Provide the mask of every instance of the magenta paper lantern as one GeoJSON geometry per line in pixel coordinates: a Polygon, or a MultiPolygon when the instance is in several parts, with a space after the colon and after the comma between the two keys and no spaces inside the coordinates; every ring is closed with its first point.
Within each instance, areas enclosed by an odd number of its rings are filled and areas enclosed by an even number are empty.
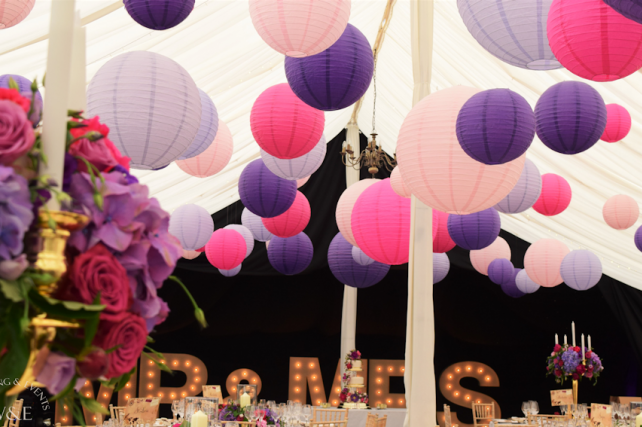
{"type": "Polygon", "coordinates": [[[269,154],[281,159],[293,159],[309,153],[321,139],[325,123],[324,113],[307,105],[296,96],[287,83],[281,83],[266,89],[255,101],[251,111],[250,122],[252,133],[259,146],[269,154]]]}
{"type": "Polygon", "coordinates": [[[560,274],[560,269],[562,261],[569,252],[568,247],[563,243],[554,239],[541,239],[532,244],[525,253],[524,262],[525,269],[528,275],[534,282],[543,287],[553,287],[561,284],[563,280],[560,274]]]}
{"type": "Polygon", "coordinates": [[[558,61],[567,69],[580,77],[599,82],[614,81],[630,75],[642,67],[642,25],[628,19],[617,12],[601,0],[554,0],[549,11],[547,23],[547,33],[550,47],[558,61]]]}
{"type": "Polygon", "coordinates": [[[511,261],[511,251],[509,245],[503,238],[498,236],[494,242],[485,248],[478,250],[471,250],[469,255],[472,266],[481,274],[488,275],[488,266],[494,260],[503,258],[511,261]]]}
{"type": "Polygon", "coordinates": [[[239,195],[242,202],[246,208],[263,218],[271,218],[282,214],[288,210],[292,205],[297,195],[296,182],[281,178],[273,174],[265,165],[261,159],[257,159],[247,164],[240,176],[238,183],[239,195]]]}
{"type": "Polygon", "coordinates": [[[515,269],[512,263],[507,259],[503,258],[499,258],[494,260],[489,264],[488,269],[488,276],[491,281],[497,285],[501,285],[506,282],[513,280],[515,273],[515,269]]]}
{"type": "Polygon", "coordinates": [[[354,246],[358,246],[353,236],[351,220],[354,205],[359,197],[367,188],[376,183],[380,180],[371,178],[362,180],[361,180],[349,186],[342,194],[337,204],[336,213],[336,220],[338,228],[346,240],[354,246]]]}
{"type": "Polygon", "coordinates": [[[42,115],[43,101],[41,93],[37,90],[35,93],[35,97],[31,89],[32,81],[22,76],[13,74],[0,75],[0,87],[9,89],[10,79],[14,80],[18,86],[18,90],[22,96],[32,101],[31,109],[32,111],[29,117],[29,119],[35,127],[40,121],[42,115]]]}
{"type": "Polygon", "coordinates": [[[515,280],[517,288],[524,294],[530,294],[536,292],[541,287],[531,279],[528,275],[525,270],[521,269],[515,269],[518,270],[515,280]]]}
{"type": "Polygon", "coordinates": [[[323,162],[326,156],[327,146],[325,136],[322,137],[312,150],[303,156],[291,159],[280,159],[267,153],[261,148],[261,157],[266,166],[276,175],[282,178],[290,180],[297,180],[309,177],[312,173],[316,172],[323,162]]]}
{"type": "Polygon", "coordinates": [[[642,226],[640,226],[636,231],[634,235],[634,242],[639,251],[642,251],[642,226]]]}
{"type": "Polygon", "coordinates": [[[183,250],[183,258],[190,260],[194,259],[201,255],[202,252],[195,250],[183,250]]]}
{"type": "Polygon", "coordinates": [[[358,198],[352,211],[351,223],[355,241],[361,250],[376,261],[390,265],[398,265],[408,262],[409,254],[410,220],[410,200],[397,195],[392,189],[388,178],[369,186],[358,198]]]}
{"type": "Polygon", "coordinates": [[[234,268],[241,264],[246,255],[247,249],[243,236],[235,230],[229,229],[218,229],[212,235],[205,247],[206,257],[211,264],[218,269],[229,270],[234,268]]]}
{"type": "Polygon", "coordinates": [[[433,284],[441,282],[447,275],[449,271],[450,267],[450,262],[448,257],[446,253],[433,253],[433,284]]]}
{"type": "Polygon", "coordinates": [[[399,166],[404,182],[411,192],[425,204],[440,211],[462,215],[481,211],[493,206],[505,197],[512,189],[520,177],[524,162],[523,156],[513,161],[500,165],[485,165],[471,158],[461,148],[456,135],[456,124],[458,113],[466,101],[480,90],[463,86],[456,86],[430,94],[414,106],[402,124],[397,144],[397,155],[399,166]]]}
{"type": "Polygon", "coordinates": [[[12,27],[23,21],[29,14],[33,8],[36,0],[0,0],[0,29],[4,29],[12,27]]]}
{"type": "Polygon", "coordinates": [[[169,227],[168,231],[180,241],[181,245],[184,250],[195,250],[205,245],[209,240],[214,230],[214,224],[212,218],[206,209],[194,204],[188,204],[179,207],[170,215],[169,227]]]}
{"type": "Polygon", "coordinates": [[[243,225],[239,224],[230,224],[223,228],[227,229],[231,229],[236,231],[240,233],[243,237],[245,241],[247,249],[246,251],[245,258],[246,258],[252,253],[254,246],[254,237],[252,232],[248,228],[243,225]]]}
{"type": "Polygon", "coordinates": [[[250,16],[255,29],[264,41],[271,47],[280,53],[292,57],[303,57],[319,53],[327,49],[337,41],[347,26],[351,8],[351,0],[285,0],[276,2],[261,0],[249,0],[250,16]]]}
{"type": "Polygon", "coordinates": [[[355,262],[360,265],[365,266],[369,265],[375,262],[373,258],[368,257],[361,249],[355,246],[352,246],[352,250],[351,251],[352,257],[355,262]]]}
{"type": "Polygon", "coordinates": [[[285,238],[275,237],[270,240],[270,244],[268,250],[268,259],[271,265],[279,272],[286,275],[292,275],[300,273],[306,269],[312,260],[314,250],[312,242],[306,234],[302,232],[292,237],[285,238]]]}
{"type": "Polygon", "coordinates": [[[399,196],[404,197],[410,197],[411,194],[407,186],[404,184],[402,175],[398,167],[395,167],[390,175],[390,182],[393,189],[399,196]]]}
{"type": "Polygon", "coordinates": [[[271,218],[262,218],[262,222],[267,230],[274,235],[282,238],[291,237],[303,231],[308,224],[310,219],[311,213],[310,205],[308,199],[299,191],[297,191],[295,200],[288,210],[282,214],[271,218]]]}
{"type": "Polygon", "coordinates": [[[507,295],[513,298],[517,298],[521,297],[525,295],[518,287],[516,281],[517,276],[523,269],[514,269],[514,272],[511,278],[505,281],[501,284],[502,291],[507,295]]]}
{"type": "Polygon", "coordinates": [[[299,188],[306,184],[310,178],[310,176],[308,176],[297,180],[297,188],[299,188]]]}
{"type": "Polygon", "coordinates": [[[634,225],[639,216],[639,207],[637,202],[632,197],[625,195],[615,195],[607,200],[603,207],[603,217],[606,223],[611,227],[617,230],[622,230],[627,229],[634,225]]]}
{"type": "Polygon", "coordinates": [[[218,130],[219,122],[217,110],[212,100],[207,93],[200,89],[199,90],[201,105],[201,113],[200,126],[196,136],[187,150],[179,159],[187,159],[199,155],[211,145],[215,138],[218,130]]]}
{"type": "Polygon", "coordinates": [[[266,242],[270,240],[274,235],[268,231],[263,224],[262,218],[252,212],[245,207],[242,212],[241,219],[242,225],[250,230],[255,240],[266,242]]]}
{"type": "Polygon", "coordinates": [[[195,0],[124,0],[124,4],[127,11],[134,21],[147,28],[155,30],[164,30],[172,28],[184,21],[194,9],[195,0]]]}
{"type": "Polygon", "coordinates": [[[612,143],[617,142],[625,138],[628,134],[631,128],[632,124],[630,113],[623,107],[617,104],[606,104],[607,120],[605,129],[600,139],[606,142],[612,143]]]}
{"type": "Polygon", "coordinates": [[[598,283],[602,276],[602,265],[600,260],[597,255],[587,250],[574,250],[567,254],[564,258],[561,264],[560,271],[561,276],[567,286],[579,291],[584,291],[593,287],[598,283]]]}
{"type": "Polygon", "coordinates": [[[176,163],[183,171],[195,177],[203,178],[212,176],[224,169],[231,159],[233,152],[233,142],[232,135],[228,127],[223,121],[219,120],[218,123],[216,136],[211,144],[201,153],[193,157],[182,160],[177,160],[176,163]]]}
{"type": "Polygon", "coordinates": [[[604,0],[604,2],[610,6],[619,13],[628,18],[638,23],[642,23],[642,2],[639,0],[604,0]]]}
{"type": "Polygon", "coordinates": [[[457,246],[448,233],[448,220],[449,214],[433,209],[433,253],[445,253],[457,246]]]}
{"type": "Polygon", "coordinates": [[[493,207],[500,212],[510,214],[520,213],[533,206],[540,196],[542,185],[542,179],[539,170],[531,160],[526,157],[523,171],[516,185],[506,197],[493,207]]]}
{"type": "Polygon", "coordinates": [[[241,271],[242,265],[243,264],[239,264],[238,266],[232,269],[228,270],[219,269],[219,271],[223,276],[227,277],[231,277],[235,276],[241,271]]]}
{"type": "Polygon", "coordinates": [[[362,265],[356,262],[351,255],[355,247],[345,240],[345,239],[339,231],[335,236],[330,244],[327,255],[329,267],[331,271],[337,280],[346,285],[357,288],[364,288],[369,287],[381,281],[389,271],[390,266],[378,262],[374,262],[367,265],[362,265]]]}
{"type": "Polygon", "coordinates": [[[93,77],[87,89],[87,116],[99,116],[102,123],[106,124],[110,129],[109,137],[124,156],[131,157],[131,167],[135,169],[154,169],[162,167],[179,158],[190,146],[197,134],[201,121],[201,101],[198,89],[188,72],[176,62],[160,54],[147,51],[131,51],[119,55],[106,62],[93,77]]]}
{"type": "Polygon", "coordinates": [[[492,244],[498,236],[501,228],[501,220],[498,212],[492,208],[488,209],[468,215],[450,215],[448,219],[448,232],[450,236],[457,245],[468,250],[477,250],[482,249],[492,244]]]}
{"type": "Polygon", "coordinates": [[[542,182],[542,187],[540,196],[533,205],[533,209],[542,215],[553,216],[563,212],[569,206],[572,196],[571,188],[567,181],[562,176],[550,173],[541,176],[542,182]]]}

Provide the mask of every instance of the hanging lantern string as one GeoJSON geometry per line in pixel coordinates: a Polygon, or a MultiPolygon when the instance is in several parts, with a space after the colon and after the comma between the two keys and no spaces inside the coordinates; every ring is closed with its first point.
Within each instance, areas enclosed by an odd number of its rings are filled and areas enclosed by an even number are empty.
{"type": "Polygon", "coordinates": [[[374,58],[373,82],[373,104],[372,125],[372,134],[376,133],[375,121],[376,115],[376,99],[377,95],[376,86],[376,82],[377,60],[377,55],[375,55],[374,58]]]}

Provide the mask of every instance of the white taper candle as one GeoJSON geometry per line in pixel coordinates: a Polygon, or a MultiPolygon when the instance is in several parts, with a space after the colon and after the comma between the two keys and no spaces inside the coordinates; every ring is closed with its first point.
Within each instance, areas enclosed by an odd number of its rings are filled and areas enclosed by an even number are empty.
{"type": "Polygon", "coordinates": [[[558,334],[555,334],[555,344],[558,345],[558,334]]]}
{"type": "Polygon", "coordinates": [[[572,344],[574,348],[576,345],[575,327],[574,320],[572,323],[572,344]]]}
{"type": "Polygon", "coordinates": [[[585,341],[584,334],[582,334],[581,337],[582,355],[582,360],[586,359],[585,358],[585,341]]]}

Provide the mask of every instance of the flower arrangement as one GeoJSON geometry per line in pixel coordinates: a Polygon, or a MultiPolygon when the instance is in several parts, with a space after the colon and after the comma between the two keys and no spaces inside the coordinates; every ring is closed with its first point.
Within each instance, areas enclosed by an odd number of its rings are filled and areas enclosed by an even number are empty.
{"type": "MultiPolygon", "coordinates": [[[[245,422],[249,421],[245,415],[243,410],[238,403],[232,403],[230,404],[219,404],[219,420],[224,421],[234,421],[245,422]]],[[[280,427],[280,423],[275,420],[273,412],[268,408],[266,408],[265,418],[264,419],[265,425],[274,425],[280,427]]]]}
{"type": "Polygon", "coordinates": [[[358,389],[350,386],[350,379],[357,374],[351,370],[355,364],[354,361],[361,359],[361,353],[357,350],[352,350],[346,355],[345,364],[346,371],[343,375],[342,380],[342,389],[339,396],[342,404],[360,404],[367,405],[369,400],[368,394],[359,392],[358,389]]]}
{"type": "Polygon", "coordinates": [[[547,358],[547,376],[554,375],[557,383],[562,384],[567,379],[580,380],[584,377],[593,380],[595,385],[599,376],[604,369],[602,361],[596,353],[590,349],[586,353],[583,361],[581,347],[555,344],[553,351],[547,358]]]}

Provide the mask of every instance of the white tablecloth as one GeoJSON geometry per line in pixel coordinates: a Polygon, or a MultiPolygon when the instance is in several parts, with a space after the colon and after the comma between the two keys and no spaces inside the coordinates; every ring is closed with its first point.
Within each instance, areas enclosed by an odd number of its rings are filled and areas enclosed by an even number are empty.
{"type": "Polygon", "coordinates": [[[387,409],[350,409],[349,414],[348,427],[365,427],[366,420],[368,412],[376,414],[380,417],[387,415],[386,427],[403,427],[404,420],[408,409],[402,408],[389,408],[387,409]]]}

